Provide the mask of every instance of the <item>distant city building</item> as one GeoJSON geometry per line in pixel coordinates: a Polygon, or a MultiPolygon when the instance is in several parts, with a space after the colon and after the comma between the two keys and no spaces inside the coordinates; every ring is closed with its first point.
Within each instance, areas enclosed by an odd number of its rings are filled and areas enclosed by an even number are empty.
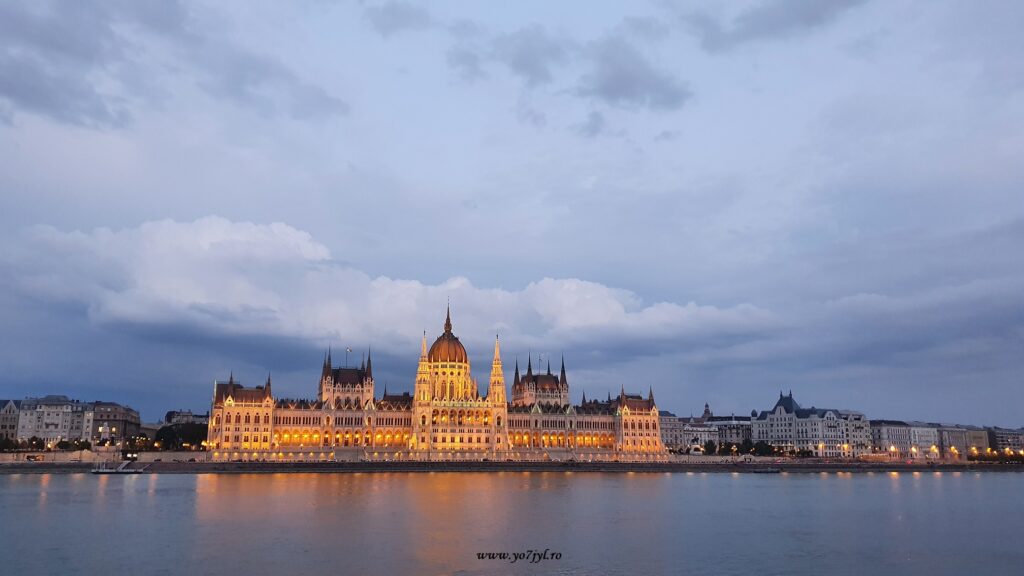
{"type": "Polygon", "coordinates": [[[148,440],[155,440],[157,432],[166,425],[162,422],[153,422],[149,423],[141,422],[139,428],[139,435],[145,436],[148,440]]]}
{"type": "Polygon", "coordinates": [[[669,450],[684,450],[698,448],[702,450],[704,445],[709,441],[718,442],[718,431],[715,427],[705,425],[696,419],[679,417],[669,411],[661,411],[659,417],[660,421],[662,442],[669,450]]]}
{"type": "Polygon", "coordinates": [[[1008,449],[1017,452],[1024,449],[1024,429],[1009,429],[996,427],[988,428],[990,442],[990,446],[993,450],[1004,451],[1008,449]]]}
{"type": "Polygon", "coordinates": [[[214,459],[318,460],[347,459],[476,460],[492,459],[515,460],[562,459],[648,461],[665,460],[665,447],[661,440],[659,414],[652,395],[626,394],[624,386],[618,396],[603,401],[583,399],[577,407],[570,403],[564,360],[559,375],[552,374],[549,362],[546,371],[534,371],[531,357],[522,376],[516,362],[510,403],[506,399],[505,379],[497,340],[486,396],[471,375],[468,354],[452,330],[450,315],[445,320],[444,331],[429,348],[424,334],[413,393],[376,395],[370,354],[359,368],[333,366],[329,352],[323,363],[317,400],[290,400],[274,398],[269,377],[264,385],[247,389],[233,379],[215,383],[209,422],[208,442],[214,459]]]}
{"type": "Polygon", "coordinates": [[[750,416],[715,416],[711,410],[709,405],[705,403],[705,412],[702,418],[703,423],[707,426],[711,426],[717,429],[717,441],[718,445],[727,444],[734,444],[739,445],[746,441],[752,441],[752,417],[756,417],[756,411],[750,416]]]}
{"type": "Polygon", "coordinates": [[[682,433],[684,424],[683,420],[671,412],[662,410],[659,414],[660,429],[662,442],[668,450],[678,450],[688,445],[688,441],[682,433]]]}
{"type": "Polygon", "coordinates": [[[911,435],[911,458],[923,457],[927,459],[936,459],[941,458],[940,443],[939,434],[937,425],[915,421],[906,422],[909,427],[911,435]]]}
{"type": "Polygon", "coordinates": [[[939,440],[939,447],[942,457],[949,460],[959,460],[965,458],[969,452],[969,448],[966,430],[953,424],[943,424],[938,426],[939,440]]]}
{"type": "Polygon", "coordinates": [[[6,439],[16,441],[18,434],[18,424],[21,402],[17,400],[0,400],[0,439],[6,439]]]}
{"type": "Polygon", "coordinates": [[[967,447],[971,455],[977,455],[984,454],[989,451],[990,447],[989,436],[988,430],[984,428],[975,426],[961,426],[966,432],[967,447]]]}
{"type": "Polygon", "coordinates": [[[90,438],[91,442],[108,441],[116,443],[138,435],[140,431],[140,417],[137,411],[129,407],[113,402],[98,401],[93,403],[93,412],[91,416],[92,422],[90,438]]]}
{"type": "Polygon", "coordinates": [[[870,424],[872,443],[872,452],[879,454],[885,454],[894,459],[922,458],[926,455],[915,450],[910,427],[905,421],[891,420],[871,420],[870,424]]]}
{"type": "Polygon", "coordinates": [[[752,419],[752,442],[764,441],[786,452],[806,453],[814,456],[851,458],[871,453],[871,432],[869,420],[860,412],[812,407],[805,410],[795,401],[791,391],[787,397],[780,392],[779,400],[771,410],[762,412],[752,419]]]}
{"type": "Polygon", "coordinates": [[[690,446],[703,448],[708,442],[715,442],[718,446],[719,432],[715,426],[710,426],[697,422],[688,422],[684,424],[683,431],[684,436],[689,438],[690,446]]]}
{"type": "Polygon", "coordinates": [[[89,439],[88,432],[91,421],[91,408],[89,404],[74,400],[62,395],[50,395],[40,398],[28,398],[22,401],[19,412],[17,439],[22,442],[34,438],[42,439],[47,445],[54,445],[61,441],[89,439]]]}
{"type": "Polygon", "coordinates": [[[209,413],[201,414],[195,414],[188,410],[180,410],[176,411],[167,411],[163,422],[165,425],[180,424],[201,424],[206,425],[209,421],[209,413]]]}
{"type": "Polygon", "coordinates": [[[49,395],[41,398],[28,398],[20,402],[17,423],[17,440],[24,442],[36,437],[51,445],[64,441],[86,440],[92,442],[107,440],[118,442],[124,438],[139,434],[139,416],[137,411],[113,402],[83,402],[60,395],[49,395]]]}

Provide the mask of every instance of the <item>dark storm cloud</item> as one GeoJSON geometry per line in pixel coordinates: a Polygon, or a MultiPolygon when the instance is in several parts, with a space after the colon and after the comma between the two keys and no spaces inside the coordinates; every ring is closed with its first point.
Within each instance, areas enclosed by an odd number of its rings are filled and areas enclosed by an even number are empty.
{"type": "Polygon", "coordinates": [[[54,5],[47,3],[19,3],[0,3],[0,99],[5,100],[14,108],[50,117],[62,122],[91,126],[119,126],[128,121],[130,114],[117,96],[99,88],[96,76],[108,63],[124,59],[125,51],[112,28],[107,10],[102,6],[94,7],[82,2],[54,5]]]}
{"type": "Polygon", "coordinates": [[[122,127],[131,120],[134,100],[149,95],[152,83],[160,81],[154,67],[141,64],[140,59],[151,47],[150,42],[170,44],[174,53],[185,62],[182,73],[196,75],[197,83],[211,94],[269,112],[281,107],[294,118],[319,118],[346,113],[347,105],[321,88],[304,82],[278,61],[203,34],[190,25],[187,8],[176,2],[82,2],[60,3],[5,3],[0,6],[0,101],[6,101],[10,108],[45,116],[61,122],[98,127],[122,127]]]}
{"type": "Polygon", "coordinates": [[[521,99],[516,105],[516,112],[518,119],[522,122],[538,128],[546,126],[547,122],[547,116],[542,112],[536,109],[521,99]]]}
{"type": "Polygon", "coordinates": [[[427,10],[414,4],[398,1],[389,1],[381,4],[368,6],[364,9],[365,16],[375,30],[383,36],[387,37],[403,31],[420,30],[428,28],[432,25],[432,18],[427,10]]]}
{"type": "Polygon", "coordinates": [[[704,49],[713,52],[725,51],[746,42],[784,38],[806,33],[831,23],[845,12],[858,5],[862,4],[867,0],[769,0],[758,4],[736,16],[728,25],[724,25],[717,19],[706,13],[689,13],[681,15],[683,19],[696,32],[704,49]]]}
{"type": "Polygon", "coordinates": [[[581,135],[588,138],[594,138],[604,132],[606,125],[605,118],[603,114],[597,111],[593,111],[589,113],[586,121],[580,124],[575,127],[576,131],[581,135]]]}
{"type": "Polygon", "coordinates": [[[618,26],[619,30],[636,38],[651,41],[657,41],[662,40],[668,36],[671,30],[668,24],[661,20],[651,17],[626,16],[618,26]]]}
{"type": "Polygon", "coordinates": [[[349,113],[349,107],[346,102],[330,94],[321,87],[304,82],[280,62],[211,39],[195,37],[187,42],[185,50],[196,69],[197,83],[211,94],[249,106],[268,114],[283,113],[297,119],[320,119],[349,113]]]}
{"type": "Polygon", "coordinates": [[[580,96],[594,99],[616,107],[631,108],[644,108],[654,110],[672,110],[680,108],[693,95],[687,85],[669,73],[658,69],[634,46],[623,38],[612,36],[593,43],[586,50],[586,57],[589,62],[589,70],[580,78],[576,91],[580,96]]]}
{"type": "Polygon", "coordinates": [[[472,82],[483,78],[487,76],[483,68],[483,63],[480,55],[475,49],[462,45],[457,45],[450,48],[446,54],[446,60],[450,68],[456,72],[461,79],[468,82],[472,82]]]}
{"type": "Polygon", "coordinates": [[[658,142],[666,142],[671,141],[675,139],[680,135],[679,131],[675,130],[662,130],[655,136],[654,140],[658,142]]]}
{"type": "Polygon", "coordinates": [[[505,66],[515,75],[524,81],[526,85],[531,87],[550,83],[553,79],[553,69],[567,61],[568,49],[565,41],[549,34],[543,26],[533,25],[508,34],[500,35],[493,39],[491,47],[491,57],[505,66]]]}

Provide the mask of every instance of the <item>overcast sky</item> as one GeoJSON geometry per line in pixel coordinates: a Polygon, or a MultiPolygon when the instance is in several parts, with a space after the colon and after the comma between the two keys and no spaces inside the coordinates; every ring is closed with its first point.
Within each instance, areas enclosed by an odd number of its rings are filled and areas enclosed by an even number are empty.
{"type": "Polygon", "coordinates": [[[653,389],[659,408],[698,415],[707,401],[721,415],[769,408],[783,389],[805,405],[863,410],[869,417],[1024,426],[1024,8],[1022,2],[762,1],[728,3],[462,2],[125,2],[1,2],[0,11],[0,398],[55,393],[130,403],[150,422],[172,408],[208,409],[214,378],[260,384],[270,371],[277,395],[314,397],[323,351],[333,345],[335,363],[356,362],[372,346],[378,390],[411,391],[421,335],[441,333],[446,302],[484,388],[495,335],[500,334],[509,381],[514,361],[565,358],[573,397],[653,389]]]}

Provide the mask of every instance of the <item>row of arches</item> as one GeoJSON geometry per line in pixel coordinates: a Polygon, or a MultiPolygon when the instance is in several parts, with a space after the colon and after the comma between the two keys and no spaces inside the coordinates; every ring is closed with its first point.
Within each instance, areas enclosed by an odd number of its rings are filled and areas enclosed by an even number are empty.
{"type": "Polygon", "coordinates": [[[624,420],[623,427],[626,430],[657,430],[657,423],[655,423],[650,420],[639,421],[633,420],[624,420]]]}
{"type": "MultiPolygon", "coordinates": [[[[466,410],[462,409],[454,410],[442,410],[434,409],[431,415],[431,425],[482,426],[489,426],[491,421],[491,412],[484,410],[466,410]]],[[[420,425],[424,427],[427,423],[425,414],[420,417],[420,425]]],[[[500,415],[496,417],[495,422],[498,427],[502,426],[502,418],[500,415]]]]}
{"type": "MultiPolygon", "coordinates": [[[[234,414],[229,413],[225,415],[225,424],[260,424],[261,419],[263,424],[270,425],[270,413],[264,413],[261,418],[260,414],[254,414],[238,412],[234,414]]],[[[217,414],[214,418],[214,426],[220,426],[221,422],[221,416],[217,414]]]]}
{"type": "Polygon", "coordinates": [[[509,434],[513,447],[534,448],[560,447],[569,448],[581,448],[614,449],[615,445],[615,437],[610,434],[560,433],[549,433],[535,432],[531,433],[523,433],[509,434]]]}
{"type": "Polygon", "coordinates": [[[274,433],[274,446],[289,447],[311,447],[315,446],[334,447],[388,447],[399,448],[408,446],[411,439],[411,433],[403,430],[389,429],[368,430],[366,429],[323,431],[312,429],[284,429],[274,433]]]}

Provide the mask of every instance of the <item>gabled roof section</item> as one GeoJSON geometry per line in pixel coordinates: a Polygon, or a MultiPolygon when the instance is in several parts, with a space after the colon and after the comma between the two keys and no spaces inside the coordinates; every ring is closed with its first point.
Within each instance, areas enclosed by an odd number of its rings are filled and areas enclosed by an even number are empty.
{"type": "Polygon", "coordinates": [[[412,409],[413,398],[408,391],[401,394],[385,394],[380,401],[377,402],[377,410],[400,410],[407,411],[412,409]]]}
{"type": "Polygon", "coordinates": [[[271,397],[269,391],[263,386],[258,386],[251,388],[246,388],[239,383],[234,381],[233,377],[227,382],[215,382],[214,404],[221,403],[228,398],[232,398],[235,403],[249,403],[256,404],[261,403],[266,399],[271,397]]]}

